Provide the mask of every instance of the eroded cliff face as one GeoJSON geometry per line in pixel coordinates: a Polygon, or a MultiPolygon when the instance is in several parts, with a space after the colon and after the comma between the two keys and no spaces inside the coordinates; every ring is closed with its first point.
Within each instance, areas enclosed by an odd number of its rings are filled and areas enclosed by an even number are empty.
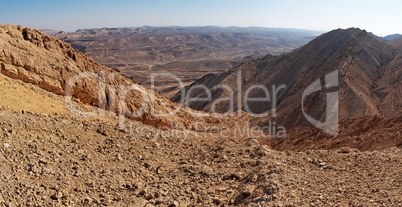
{"type": "Polygon", "coordinates": [[[0,57],[1,73],[9,77],[33,84],[47,91],[60,95],[70,96],[75,100],[88,105],[99,107],[115,112],[135,120],[138,120],[156,127],[179,128],[193,129],[196,124],[203,123],[207,125],[220,123],[221,120],[217,118],[193,116],[189,110],[178,105],[140,86],[113,69],[99,64],[94,61],[88,56],[72,48],[71,45],[33,29],[21,27],[22,26],[0,25],[0,57]]]}

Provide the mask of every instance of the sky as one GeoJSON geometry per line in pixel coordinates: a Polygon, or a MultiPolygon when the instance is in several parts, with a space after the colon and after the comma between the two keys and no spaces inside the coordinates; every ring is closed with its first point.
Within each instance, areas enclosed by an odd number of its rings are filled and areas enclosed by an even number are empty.
{"type": "Polygon", "coordinates": [[[380,36],[398,33],[402,33],[402,1],[398,0],[289,0],[113,0],[24,0],[0,0],[0,23],[21,25],[38,29],[51,29],[65,31],[73,31],[86,28],[119,27],[133,27],[146,25],[151,26],[239,26],[244,27],[253,26],[283,28],[295,28],[324,31],[340,28],[359,27],[380,36]]]}

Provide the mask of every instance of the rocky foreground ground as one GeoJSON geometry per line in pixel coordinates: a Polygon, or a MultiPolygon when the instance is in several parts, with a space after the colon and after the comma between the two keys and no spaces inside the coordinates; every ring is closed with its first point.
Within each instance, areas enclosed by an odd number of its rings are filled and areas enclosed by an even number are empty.
{"type": "Polygon", "coordinates": [[[62,98],[2,76],[0,81],[2,90],[8,97],[0,100],[0,135],[1,139],[0,156],[1,169],[0,174],[0,206],[188,206],[402,206],[402,149],[392,148],[380,151],[359,151],[347,148],[332,150],[319,150],[299,152],[273,151],[268,145],[262,145],[255,139],[237,139],[230,137],[205,137],[199,133],[189,132],[186,140],[184,130],[161,131],[138,122],[126,120],[126,128],[121,128],[116,117],[106,115],[102,116],[82,117],[74,114],[62,107],[64,103],[62,98]],[[30,94],[29,105],[6,104],[21,97],[25,92],[30,94]],[[53,100],[45,104],[42,100],[53,100]]]}

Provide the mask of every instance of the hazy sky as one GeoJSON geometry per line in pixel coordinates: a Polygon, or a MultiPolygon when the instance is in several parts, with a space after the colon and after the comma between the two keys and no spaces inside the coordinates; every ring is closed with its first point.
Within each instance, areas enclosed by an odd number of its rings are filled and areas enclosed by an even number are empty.
{"type": "Polygon", "coordinates": [[[226,26],[250,26],[296,28],[326,31],[338,28],[358,27],[379,35],[384,35],[396,33],[402,33],[402,1],[398,0],[279,0],[113,0],[35,0],[0,0],[0,23],[21,25],[41,29],[53,29],[67,31],[73,31],[82,28],[118,27],[141,26],[145,25],[154,26],[203,26],[207,25],[226,26]]]}

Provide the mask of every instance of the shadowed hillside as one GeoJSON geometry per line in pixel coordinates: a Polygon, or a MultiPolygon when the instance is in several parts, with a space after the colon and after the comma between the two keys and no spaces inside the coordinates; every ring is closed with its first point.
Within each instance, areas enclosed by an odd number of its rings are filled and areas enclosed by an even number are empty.
{"type": "MultiPolygon", "coordinates": [[[[204,85],[211,89],[212,95],[212,101],[197,102],[189,106],[195,109],[210,111],[212,106],[219,112],[227,112],[230,106],[228,101],[216,102],[213,101],[228,97],[228,90],[213,87],[225,84],[234,90],[234,97],[244,97],[247,90],[251,87],[258,84],[271,90],[271,86],[285,85],[287,87],[277,93],[277,121],[289,127],[306,124],[301,105],[304,98],[304,111],[316,119],[321,121],[325,120],[326,108],[326,97],[320,93],[313,93],[305,98],[302,93],[313,83],[332,73],[340,78],[335,79],[339,85],[337,89],[339,94],[339,116],[340,120],[374,115],[388,117],[393,117],[402,114],[401,96],[402,88],[401,54],[378,37],[359,29],[352,28],[344,30],[338,29],[322,35],[318,37],[306,45],[287,54],[280,56],[273,56],[269,55],[261,58],[246,62],[234,69],[224,73],[213,75],[207,75],[192,84],[192,86],[204,85]],[[242,85],[242,91],[238,90],[239,77],[242,85]]],[[[272,109],[271,102],[248,102],[248,107],[252,113],[262,113],[272,109]]],[[[266,97],[265,92],[259,89],[253,89],[248,97],[261,98],[266,97]]],[[[205,90],[191,90],[191,97],[205,97],[205,90]]],[[[240,109],[245,110],[244,102],[239,106],[237,100],[234,104],[234,109],[240,109]]],[[[171,99],[180,102],[182,93],[178,93],[171,99]]],[[[268,120],[261,119],[260,124],[268,120]]],[[[322,79],[321,86],[325,83],[322,79]]]]}

